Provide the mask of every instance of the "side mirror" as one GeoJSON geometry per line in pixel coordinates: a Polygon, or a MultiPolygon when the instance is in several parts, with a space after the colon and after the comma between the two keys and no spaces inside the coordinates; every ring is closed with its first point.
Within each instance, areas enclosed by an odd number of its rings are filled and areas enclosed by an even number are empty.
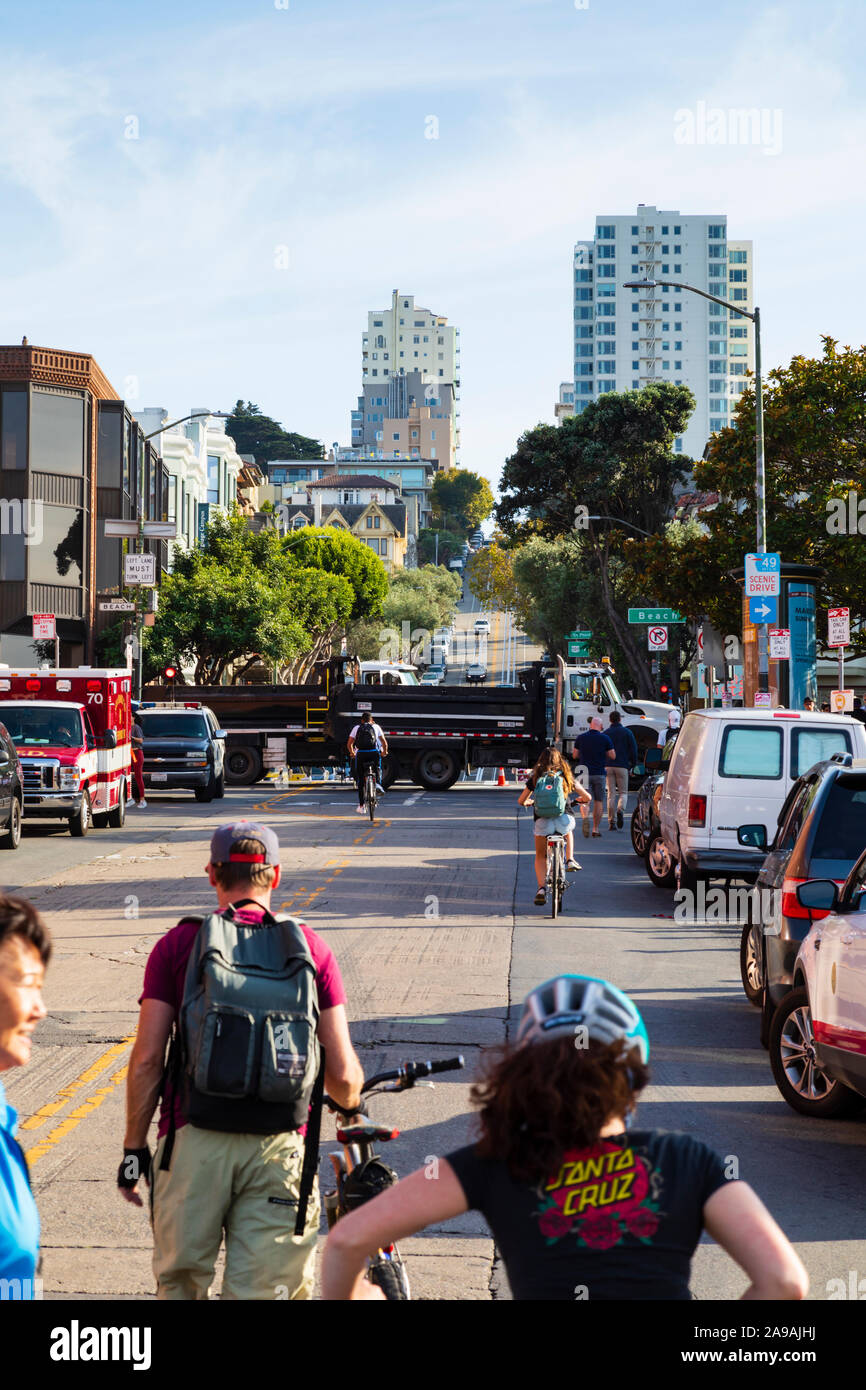
{"type": "Polygon", "coordinates": [[[839,898],[837,884],[831,879],[814,879],[798,885],[796,889],[796,897],[800,905],[808,909],[833,912],[838,905],[839,898]]]}
{"type": "Polygon", "coordinates": [[[214,738],[224,740],[227,736],[227,731],[222,729],[218,729],[214,731],[214,738]]]}
{"type": "Polygon", "coordinates": [[[647,749],[644,758],[644,762],[646,769],[650,769],[658,765],[662,762],[662,750],[656,747],[647,749]]]}
{"type": "Polygon", "coordinates": [[[737,827],[737,840],[740,845],[761,850],[767,850],[767,832],[764,824],[748,824],[737,827]]]}
{"type": "Polygon", "coordinates": [[[115,749],[117,746],[117,741],[116,732],[112,729],[107,729],[103,737],[103,747],[106,749],[115,749]]]}

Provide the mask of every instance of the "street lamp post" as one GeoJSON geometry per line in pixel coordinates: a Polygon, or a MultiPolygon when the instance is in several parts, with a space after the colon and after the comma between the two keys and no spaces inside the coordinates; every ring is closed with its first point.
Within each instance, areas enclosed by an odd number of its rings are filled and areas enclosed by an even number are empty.
{"type": "Polygon", "coordinates": [[[653,540],[653,535],[627,521],[622,518],[616,518],[604,515],[589,515],[586,519],[590,521],[597,521],[601,520],[608,521],[621,525],[626,526],[640,534],[653,540]]]}
{"type": "MultiPolygon", "coordinates": [[[[696,287],[679,282],[644,278],[623,283],[623,287],[633,289],[653,289],[657,287],[666,287],[693,292],[734,312],[751,320],[755,330],[755,378],[756,486],[756,549],[759,554],[766,553],[766,497],[760,329],[761,322],[759,308],[750,311],[704,291],[696,287]]],[[[767,692],[769,688],[768,653],[768,629],[766,623],[758,626],[758,686],[760,691],[767,692]]]]}

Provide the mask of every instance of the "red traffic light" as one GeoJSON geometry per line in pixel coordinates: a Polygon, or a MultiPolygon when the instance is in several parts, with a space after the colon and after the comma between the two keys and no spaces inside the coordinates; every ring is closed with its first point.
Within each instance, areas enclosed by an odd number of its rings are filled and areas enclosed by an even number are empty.
{"type": "Polygon", "coordinates": [[[164,670],[164,675],[166,679],[171,680],[175,679],[177,672],[175,667],[171,666],[167,666],[164,670]]]}
{"type": "Polygon", "coordinates": [[[660,693],[665,694],[669,694],[669,687],[664,684],[660,686],[660,693]]]}

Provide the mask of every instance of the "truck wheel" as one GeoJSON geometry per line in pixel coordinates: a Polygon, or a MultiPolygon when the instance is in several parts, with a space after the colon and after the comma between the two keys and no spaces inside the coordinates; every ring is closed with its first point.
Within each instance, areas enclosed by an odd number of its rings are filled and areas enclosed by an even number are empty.
{"type": "Polygon", "coordinates": [[[91,805],[89,795],[85,790],[82,796],[79,812],[69,820],[69,827],[72,837],[82,837],[86,836],[91,826],[92,820],[91,805]]]}
{"type": "Polygon", "coordinates": [[[21,803],[17,796],[13,796],[12,806],[6,832],[0,838],[0,847],[7,849],[17,849],[21,839],[22,831],[22,810],[21,803]]]}
{"type": "Polygon", "coordinates": [[[196,802],[203,803],[209,803],[213,800],[216,793],[216,781],[211,773],[208,783],[205,787],[198,787],[194,788],[194,795],[196,802]]]}
{"type": "Polygon", "coordinates": [[[416,763],[415,774],[422,785],[429,790],[443,791],[449,789],[458,779],[461,768],[458,756],[449,749],[432,749],[421,754],[416,763]]]}
{"type": "Polygon", "coordinates": [[[113,828],[121,828],[125,825],[126,803],[126,789],[124,780],[121,779],[117,806],[108,813],[107,820],[108,825],[113,828]]]}
{"type": "Polygon", "coordinates": [[[230,749],[227,754],[225,765],[225,776],[230,784],[252,785],[264,774],[260,755],[257,749],[247,746],[239,746],[230,749]]]}
{"type": "Polygon", "coordinates": [[[215,789],[215,797],[219,799],[223,798],[225,794],[225,775],[223,771],[216,780],[215,789]]]}
{"type": "Polygon", "coordinates": [[[399,761],[389,754],[384,757],[382,776],[382,784],[386,791],[399,779],[400,773],[399,761]]]}

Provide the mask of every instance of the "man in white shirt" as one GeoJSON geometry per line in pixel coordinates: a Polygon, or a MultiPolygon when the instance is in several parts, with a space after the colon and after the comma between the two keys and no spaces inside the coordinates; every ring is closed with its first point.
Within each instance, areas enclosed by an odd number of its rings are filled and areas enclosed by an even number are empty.
{"type": "Polygon", "coordinates": [[[364,814],[364,782],[368,765],[374,762],[376,769],[377,791],[384,796],[384,789],[381,784],[381,753],[388,754],[388,745],[383,731],[379,725],[374,722],[370,711],[365,711],[359,723],[352,728],[347,741],[347,746],[350,757],[354,758],[354,769],[356,784],[358,791],[358,806],[355,813],[364,814]]]}

